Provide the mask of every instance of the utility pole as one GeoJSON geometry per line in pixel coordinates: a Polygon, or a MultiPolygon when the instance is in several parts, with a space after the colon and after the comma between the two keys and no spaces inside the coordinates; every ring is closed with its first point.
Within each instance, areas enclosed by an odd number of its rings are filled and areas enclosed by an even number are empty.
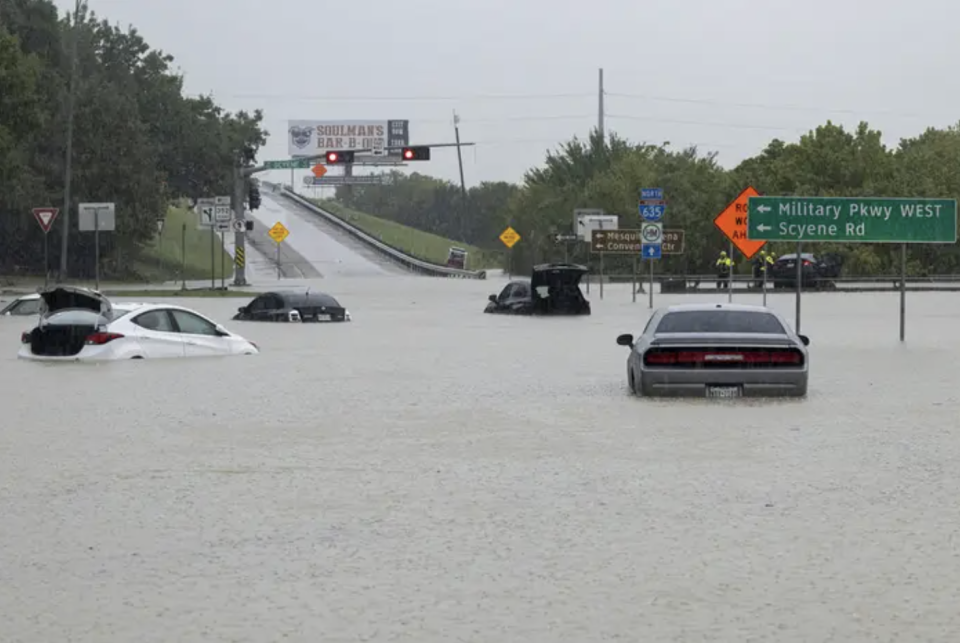
{"type": "Polygon", "coordinates": [[[599,70],[598,97],[598,130],[601,140],[605,145],[604,101],[604,75],[603,70],[601,67],[599,70]]]}
{"type": "Polygon", "coordinates": [[[58,281],[63,282],[68,278],[68,254],[71,211],[71,193],[74,115],[76,84],[79,29],[79,15],[81,8],[82,0],[76,0],[73,22],[70,62],[70,75],[67,102],[67,129],[65,151],[64,201],[61,216],[62,223],[60,268],[58,281]]]}
{"type": "Polygon", "coordinates": [[[454,109],[453,114],[453,119],[455,131],[455,138],[457,149],[461,191],[462,197],[460,223],[460,237],[466,243],[466,233],[467,197],[467,192],[465,184],[462,155],[462,148],[460,143],[459,126],[459,117],[454,109]]]}

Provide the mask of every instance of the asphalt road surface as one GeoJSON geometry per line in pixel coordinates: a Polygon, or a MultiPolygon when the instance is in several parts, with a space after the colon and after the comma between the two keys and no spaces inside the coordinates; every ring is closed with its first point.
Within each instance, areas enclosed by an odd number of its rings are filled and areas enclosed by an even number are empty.
{"type": "Polygon", "coordinates": [[[281,269],[285,276],[293,278],[310,278],[314,276],[362,277],[406,274],[403,269],[371,250],[338,227],[327,222],[321,217],[277,194],[264,190],[261,207],[250,215],[256,222],[252,242],[262,254],[271,257],[276,245],[265,233],[279,221],[291,232],[281,246],[281,269]]]}

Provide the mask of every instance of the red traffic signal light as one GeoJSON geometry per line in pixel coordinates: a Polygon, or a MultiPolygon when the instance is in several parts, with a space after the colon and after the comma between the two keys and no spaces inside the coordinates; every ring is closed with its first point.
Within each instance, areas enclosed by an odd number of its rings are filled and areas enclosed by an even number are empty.
{"type": "Polygon", "coordinates": [[[401,155],[404,160],[411,161],[427,161],[431,159],[430,151],[430,147],[426,146],[422,146],[418,147],[412,147],[402,148],[401,155]]]}
{"type": "Polygon", "coordinates": [[[326,153],[326,164],[349,164],[354,162],[355,153],[352,151],[330,151],[326,153]]]}

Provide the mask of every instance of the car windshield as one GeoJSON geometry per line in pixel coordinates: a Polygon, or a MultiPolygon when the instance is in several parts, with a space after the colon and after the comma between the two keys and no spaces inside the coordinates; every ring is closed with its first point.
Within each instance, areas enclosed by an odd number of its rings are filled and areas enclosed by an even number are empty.
{"type": "Polygon", "coordinates": [[[740,333],[785,334],[785,329],[775,315],[764,312],[717,310],[707,311],[680,311],[667,313],[657,326],[655,333],[740,333]]]}
{"type": "Polygon", "coordinates": [[[98,312],[85,309],[68,309],[54,312],[43,320],[44,325],[66,325],[89,326],[96,326],[109,322],[108,318],[98,312]]]}

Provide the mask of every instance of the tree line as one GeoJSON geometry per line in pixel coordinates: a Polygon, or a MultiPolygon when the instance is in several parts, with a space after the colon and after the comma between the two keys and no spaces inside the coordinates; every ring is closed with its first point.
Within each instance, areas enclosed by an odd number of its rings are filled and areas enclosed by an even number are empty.
{"type": "MultiPolygon", "coordinates": [[[[0,5],[0,255],[0,273],[35,273],[43,272],[43,234],[32,215],[31,208],[47,206],[63,208],[70,88],[74,76],[71,207],[68,260],[70,277],[85,277],[93,274],[93,234],[78,232],[76,211],[79,202],[115,202],[117,231],[100,235],[105,275],[127,276],[145,244],[157,234],[156,220],[165,216],[169,203],[175,199],[230,194],[231,169],[240,157],[252,158],[266,140],[261,111],[227,113],[208,96],[185,97],[182,77],[172,70],[173,57],[150,47],[133,27],[123,30],[98,17],[83,5],[77,17],[61,16],[51,0],[4,0],[0,5]]],[[[50,268],[59,266],[62,218],[49,233],[50,268]]]]}
{"type": "MultiPolygon", "coordinates": [[[[574,208],[601,208],[620,217],[622,228],[637,228],[640,224],[637,205],[640,187],[662,187],[669,202],[664,226],[686,230],[684,254],[663,257],[656,270],[676,274],[701,274],[713,272],[719,251],[728,250],[729,242],[715,227],[712,219],[748,185],[767,195],[914,197],[960,198],[960,126],[928,130],[891,148],[883,145],[881,132],[862,122],[852,132],[829,121],[790,143],[775,138],[759,153],[729,170],[718,165],[716,153],[703,153],[695,147],[675,150],[668,145],[634,144],[614,134],[605,137],[594,131],[585,141],[575,138],[549,153],[541,166],[529,170],[519,184],[485,183],[471,189],[465,202],[455,184],[423,175],[393,172],[388,184],[337,190],[337,198],[347,206],[484,248],[503,249],[497,237],[508,224],[518,231],[523,240],[515,246],[511,260],[514,270],[525,270],[535,263],[564,260],[566,250],[552,239],[556,233],[571,233],[574,208]]],[[[822,244],[804,244],[804,252],[838,252],[845,257],[845,275],[899,274],[899,246],[876,244],[822,244]]],[[[908,271],[911,275],[960,273],[960,248],[956,245],[916,245],[909,248],[908,271]]],[[[608,254],[603,261],[608,272],[628,273],[632,268],[632,258],[608,254]]],[[[596,264],[583,243],[566,249],[570,260],[596,264]]],[[[770,242],[767,247],[777,255],[796,251],[794,244],[770,242]]],[[[737,270],[750,270],[740,257],[737,270]]]]}

